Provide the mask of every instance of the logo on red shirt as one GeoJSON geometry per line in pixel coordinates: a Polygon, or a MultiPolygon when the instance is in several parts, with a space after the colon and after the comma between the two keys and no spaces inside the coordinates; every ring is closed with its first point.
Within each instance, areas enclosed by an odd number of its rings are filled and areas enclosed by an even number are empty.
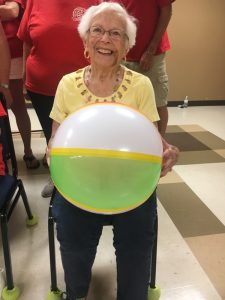
{"type": "Polygon", "coordinates": [[[78,7],[74,9],[72,15],[73,22],[74,21],[80,21],[81,17],[82,17],[86,10],[87,9],[85,9],[81,7],[78,7]]]}

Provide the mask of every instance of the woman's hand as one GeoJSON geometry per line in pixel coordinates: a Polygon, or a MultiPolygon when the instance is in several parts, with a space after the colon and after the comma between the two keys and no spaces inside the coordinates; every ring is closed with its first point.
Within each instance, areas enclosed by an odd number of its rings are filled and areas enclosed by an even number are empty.
{"type": "Polygon", "coordinates": [[[50,159],[52,144],[54,137],[53,133],[50,139],[46,148],[46,153],[45,151],[46,160],[49,167],[50,165],[50,159]]]}
{"type": "Polygon", "coordinates": [[[46,148],[45,154],[46,160],[48,167],[50,167],[50,155],[51,147],[50,149],[48,145],[46,148]]]}
{"type": "Polygon", "coordinates": [[[172,171],[172,167],[175,165],[178,160],[179,156],[179,149],[176,147],[167,143],[164,139],[162,139],[163,145],[163,150],[164,148],[163,155],[163,159],[161,173],[161,177],[164,177],[168,172],[172,171]]]}
{"type": "Polygon", "coordinates": [[[0,93],[1,93],[3,94],[6,101],[7,107],[8,108],[10,108],[13,101],[13,99],[9,88],[1,88],[0,86],[0,93]]]}
{"type": "Polygon", "coordinates": [[[46,159],[49,166],[50,166],[50,156],[51,152],[52,144],[55,134],[57,130],[60,125],[60,124],[55,121],[53,121],[52,126],[52,130],[51,137],[48,143],[46,150],[46,159]]]}

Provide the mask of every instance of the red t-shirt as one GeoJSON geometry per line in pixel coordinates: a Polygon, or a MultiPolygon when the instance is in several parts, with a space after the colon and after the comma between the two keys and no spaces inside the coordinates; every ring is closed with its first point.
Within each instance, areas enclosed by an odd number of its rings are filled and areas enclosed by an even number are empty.
{"type": "Polygon", "coordinates": [[[0,117],[6,116],[6,113],[0,101],[0,117]]]}
{"type": "MultiPolygon", "coordinates": [[[[126,58],[131,61],[139,61],[143,53],[148,46],[153,36],[159,16],[161,7],[171,4],[175,0],[121,0],[116,2],[122,3],[130,15],[134,16],[138,20],[137,27],[136,45],[130,50],[126,58]]],[[[157,54],[163,53],[170,49],[170,45],[167,33],[165,32],[158,46],[156,53],[157,54]]]]}
{"type": "Polygon", "coordinates": [[[3,148],[1,142],[0,143],[0,176],[4,176],[5,174],[5,165],[3,159],[3,148]]]}
{"type": "MultiPolygon", "coordinates": [[[[3,148],[1,142],[1,131],[0,134],[0,176],[4,176],[5,174],[5,165],[3,159],[3,148]]],[[[6,115],[5,111],[0,101],[0,118],[6,115]]]]}
{"type": "MultiPolygon", "coordinates": [[[[23,55],[23,45],[22,41],[18,39],[17,34],[18,29],[20,24],[20,22],[22,15],[23,12],[22,7],[21,0],[13,0],[13,1],[18,3],[20,7],[20,12],[18,18],[8,21],[2,21],[3,28],[9,45],[11,57],[13,58],[22,57],[23,55]]],[[[6,1],[6,0],[0,0],[0,5],[4,5],[6,1]]],[[[11,1],[12,0],[7,0],[9,1],[11,1]]]]}
{"type": "Polygon", "coordinates": [[[84,48],[83,43],[78,33],[77,28],[81,17],[88,7],[98,4],[97,0],[80,1],[76,0],[28,0],[26,8],[18,33],[19,38],[31,45],[31,51],[26,63],[26,88],[30,91],[50,96],[54,96],[58,84],[61,78],[66,74],[74,71],[88,64],[84,57],[84,48]]]}

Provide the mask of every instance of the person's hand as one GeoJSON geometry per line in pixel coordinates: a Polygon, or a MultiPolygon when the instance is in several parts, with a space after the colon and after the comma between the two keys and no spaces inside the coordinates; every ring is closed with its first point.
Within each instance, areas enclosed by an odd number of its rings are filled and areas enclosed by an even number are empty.
{"type": "Polygon", "coordinates": [[[176,163],[178,159],[179,155],[179,149],[176,147],[167,143],[163,143],[164,146],[163,159],[161,173],[161,175],[159,176],[164,177],[168,172],[172,171],[172,168],[176,163]]]}
{"type": "Polygon", "coordinates": [[[13,99],[10,91],[9,88],[0,88],[0,92],[4,95],[6,101],[7,107],[8,108],[10,108],[13,101],[13,99]]]}
{"type": "Polygon", "coordinates": [[[49,143],[47,147],[46,146],[46,150],[45,154],[47,163],[50,168],[50,162],[51,148],[49,143]]]}
{"type": "Polygon", "coordinates": [[[52,127],[52,133],[46,149],[46,159],[49,166],[50,166],[50,158],[52,145],[55,134],[57,130],[60,125],[59,123],[53,120],[52,127]]]}
{"type": "Polygon", "coordinates": [[[146,71],[150,70],[151,66],[152,66],[152,62],[154,57],[154,53],[148,50],[147,50],[142,54],[139,64],[140,62],[140,67],[142,71],[146,71]]]}
{"type": "Polygon", "coordinates": [[[53,134],[50,139],[46,148],[46,153],[45,151],[46,159],[48,166],[50,166],[50,159],[52,144],[54,136],[53,134]]]}

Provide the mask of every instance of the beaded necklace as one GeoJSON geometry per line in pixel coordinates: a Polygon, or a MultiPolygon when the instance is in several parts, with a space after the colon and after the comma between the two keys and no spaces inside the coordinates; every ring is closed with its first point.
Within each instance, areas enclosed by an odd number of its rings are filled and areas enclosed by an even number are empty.
{"type": "MultiPolygon", "coordinates": [[[[116,100],[116,94],[119,87],[123,79],[123,70],[121,66],[119,66],[117,72],[116,71],[115,83],[112,89],[112,93],[110,97],[112,102],[115,102],[116,100]]],[[[91,86],[90,85],[91,79],[91,74],[92,70],[91,69],[91,65],[90,65],[86,67],[84,73],[84,81],[87,87],[91,86]]],[[[87,91],[85,95],[87,97],[88,101],[91,101],[92,96],[87,89],[87,91]]],[[[103,78],[99,80],[103,81],[102,82],[102,85],[104,80],[103,78]]],[[[97,98],[95,102],[98,102],[98,100],[97,98]]],[[[107,102],[107,100],[104,101],[107,102]]],[[[108,96],[107,97],[108,99],[108,96]]]]}
{"type": "Polygon", "coordinates": [[[85,101],[85,103],[90,104],[90,103],[107,102],[118,102],[120,103],[124,93],[125,93],[131,84],[133,75],[132,71],[128,70],[129,69],[122,67],[124,66],[120,66],[120,75],[115,76],[120,80],[115,80],[116,83],[114,87],[115,91],[109,96],[104,97],[96,96],[89,90],[88,86],[90,82],[89,76],[85,75],[86,70],[88,67],[84,69],[77,70],[75,73],[75,84],[80,94],[84,97],[85,101]]]}

